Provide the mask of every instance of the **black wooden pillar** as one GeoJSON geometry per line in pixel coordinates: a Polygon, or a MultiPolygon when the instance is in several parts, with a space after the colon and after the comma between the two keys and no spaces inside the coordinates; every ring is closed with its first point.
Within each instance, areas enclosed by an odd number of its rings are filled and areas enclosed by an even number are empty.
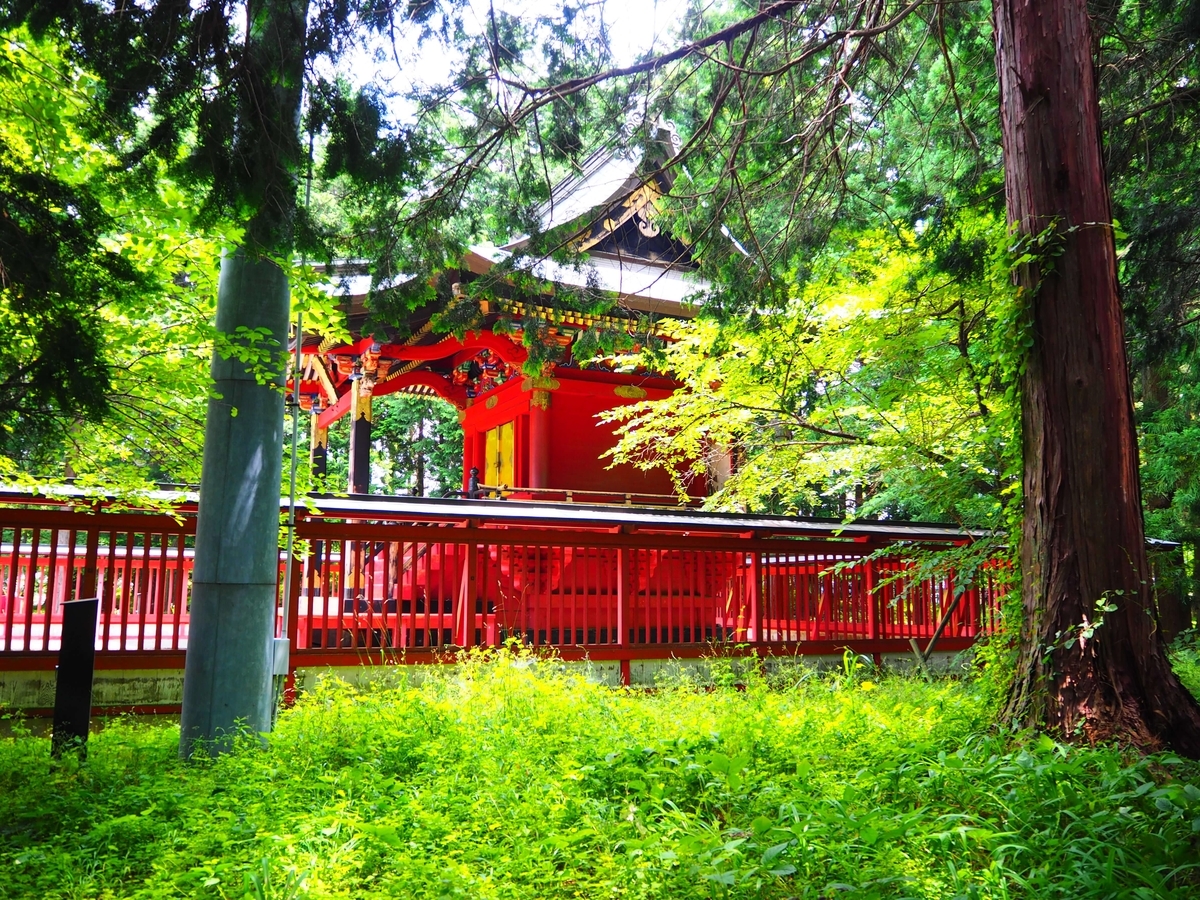
{"type": "Polygon", "coordinates": [[[319,425],[319,412],[315,409],[312,416],[310,443],[310,462],[311,472],[314,482],[318,483],[325,478],[327,471],[328,449],[328,429],[319,425]]]}
{"type": "Polygon", "coordinates": [[[371,394],[361,389],[360,383],[352,385],[351,426],[349,448],[350,459],[349,466],[349,493],[368,494],[370,489],[370,458],[372,413],[371,394]]]}
{"type": "Polygon", "coordinates": [[[69,747],[76,744],[85,751],[90,723],[94,668],[95,643],[99,605],[98,597],[64,602],[61,644],[57,672],[51,754],[56,757],[69,747]]]}
{"type": "MultiPolygon", "coordinates": [[[[319,406],[314,405],[311,418],[310,449],[310,468],[314,489],[320,491],[329,490],[324,481],[327,475],[328,453],[328,428],[319,424],[321,410],[319,406]]],[[[311,555],[306,558],[303,578],[305,584],[311,587],[310,572],[321,570],[323,558],[324,541],[313,541],[311,555]]]]}

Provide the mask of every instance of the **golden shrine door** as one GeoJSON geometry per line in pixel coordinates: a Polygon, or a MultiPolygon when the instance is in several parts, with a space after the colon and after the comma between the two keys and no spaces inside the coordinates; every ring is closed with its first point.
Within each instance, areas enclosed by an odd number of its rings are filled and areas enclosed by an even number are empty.
{"type": "Polygon", "coordinates": [[[489,430],[485,433],[485,467],[483,483],[490,486],[513,486],[514,480],[514,422],[509,422],[489,430]]]}

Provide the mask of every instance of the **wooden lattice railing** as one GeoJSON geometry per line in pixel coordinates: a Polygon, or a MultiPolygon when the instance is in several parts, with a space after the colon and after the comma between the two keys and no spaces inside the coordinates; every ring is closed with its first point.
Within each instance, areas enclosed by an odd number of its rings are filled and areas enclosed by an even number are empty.
{"type": "MultiPolygon", "coordinates": [[[[283,598],[283,558],[277,607],[277,629],[291,638],[293,667],[443,660],[458,648],[503,646],[510,641],[558,651],[564,658],[623,659],[702,656],[718,645],[753,653],[804,654],[908,652],[910,637],[927,642],[941,624],[939,649],[960,650],[993,626],[1002,588],[995,569],[986,570],[981,584],[956,585],[952,572],[917,578],[902,556],[871,556],[891,538],[841,538],[833,525],[825,533],[783,538],[719,523],[625,526],[589,521],[585,510],[567,522],[489,518],[486,505],[462,501],[436,508],[364,509],[361,519],[306,510],[298,517],[291,597],[283,598]]],[[[92,595],[101,599],[96,665],[109,668],[181,667],[187,644],[195,529],[194,506],[180,505],[173,513],[87,510],[61,505],[0,504],[0,668],[49,668],[59,648],[63,601],[92,595]]],[[[943,528],[926,540],[954,543],[943,528]]]]}

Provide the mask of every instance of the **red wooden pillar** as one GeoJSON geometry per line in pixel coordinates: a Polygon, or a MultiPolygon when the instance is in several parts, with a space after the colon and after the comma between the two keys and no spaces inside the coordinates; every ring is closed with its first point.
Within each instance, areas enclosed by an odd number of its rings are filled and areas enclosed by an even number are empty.
{"type": "MultiPolygon", "coordinates": [[[[290,583],[290,595],[283,600],[287,605],[287,612],[284,636],[288,639],[290,648],[293,652],[298,648],[299,602],[303,578],[303,568],[299,559],[292,559],[292,577],[290,583]]],[[[282,703],[289,708],[294,705],[296,697],[295,685],[296,657],[294,653],[289,653],[288,670],[284,684],[282,703]]]]}
{"type": "MultiPolygon", "coordinates": [[[[459,647],[469,647],[474,645],[474,627],[478,592],[477,587],[478,545],[472,541],[466,547],[459,598],[459,607],[457,619],[458,632],[456,642],[459,647]]],[[[486,609],[480,620],[482,624],[486,620],[486,609]]],[[[488,645],[485,637],[480,643],[488,645]]]]}
{"type": "Polygon", "coordinates": [[[749,606],[746,639],[751,644],[759,642],[762,632],[761,626],[762,574],[762,552],[754,548],[751,552],[751,559],[749,577],[749,606]]]}
{"type": "MultiPolygon", "coordinates": [[[[87,531],[87,541],[84,568],[80,595],[71,599],[88,599],[97,596],[98,576],[99,525],[90,525],[87,531]]],[[[19,546],[19,532],[15,532],[14,547],[19,546]]],[[[107,649],[107,634],[104,645],[107,649]]],[[[11,634],[11,625],[8,633],[11,634]]],[[[10,610],[12,605],[10,601],[10,610]]]]}
{"type": "Polygon", "coordinates": [[[630,633],[631,621],[629,610],[631,587],[630,582],[630,565],[629,550],[620,547],[617,551],[617,609],[616,614],[617,644],[626,651],[620,661],[620,679],[622,685],[628,687],[631,682],[630,659],[628,655],[631,638],[630,633]]]}
{"type": "MultiPolygon", "coordinates": [[[[617,561],[616,588],[617,593],[616,614],[616,643],[619,648],[627,649],[629,645],[628,620],[629,584],[629,567],[628,550],[624,547],[619,547],[616,552],[617,561]]],[[[620,667],[622,685],[630,684],[630,662],[627,656],[621,656],[620,667]]]]}
{"type": "MultiPolygon", "coordinates": [[[[325,481],[327,474],[328,450],[328,428],[319,425],[319,413],[314,410],[311,419],[310,444],[310,466],[312,479],[317,490],[328,490],[325,481]]],[[[324,543],[319,540],[312,544],[310,553],[305,555],[302,580],[307,582],[312,571],[319,570],[324,551],[324,543]]],[[[298,646],[293,642],[293,648],[298,646]]],[[[310,595],[315,592],[309,590],[310,595]]]]}
{"type": "Polygon", "coordinates": [[[530,487],[529,444],[529,435],[530,427],[528,414],[516,416],[512,423],[513,433],[513,448],[512,453],[513,465],[512,482],[513,486],[530,487]]]}
{"type": "MultiPolygon", "coordinates": [[[[863,580],[867,613],[867,638],[875,641],[881,637],[883,622],[878,593],[876,589],[876,569],[874,560],[868,558],[862,562],[863,570],[863,580]]],[[[875,651],[872,655],[876,666],[881,667],[883,663],[882,653],[875,651]]]]}
{"type": "Polygon", "coordinates": [[[549,488],[550,429],[549,416],[550,393],[546,391],[532,391],[529,418],[529,488],[549,488]]]}
{"type": "MultiPolygon", "coordinates": [[[[368,494],[370,489],[370,456],[371,434],[371,394],[361,389],[361,381],[351,383],[351,419],[349,445],[349,494],[368,494]]],[[[362,567],[364,545],[356,542],[344,541],[342,547],[344,568],[347,562],[345,556],[349,555],[349,568],[344,570],[348,576],[344,584],[343,613],[357,613],[360,593],[364,583],[362,567]]]]}
{"type": "Polygon", "coordinates": [[[878,601],[875,591],[875,568],[873,560],[867,559],[862,561],[863,571],[863,579],[865,594],[864,601],[866,605],[867,617],[867,636],[871,641],[880,638],[880,621],[878,601]]]}

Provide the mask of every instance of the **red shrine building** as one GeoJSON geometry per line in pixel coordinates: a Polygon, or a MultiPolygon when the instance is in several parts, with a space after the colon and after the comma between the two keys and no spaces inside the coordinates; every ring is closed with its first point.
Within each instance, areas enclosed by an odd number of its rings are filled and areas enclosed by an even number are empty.
{"type": "MultiPolygon", "coordinates": [[[[328,427],[343,416],[351,416],[350,493],[369,493],[372,399],[399,392],[438,397],[456,407],[463,427],[463,487],[514,498],[628,503],[667,502],[673,491],[669,472],[640,470],[629,464],[612,467],[605,455],[616,443],[613,426],[598,420],[601,412],[643,400],[665,398],[678,386],[672,380],[646,372],[620,372],[573,354],[577,339],[589,327],[635,334],[640,324],[663,317],[690,317],[707,284],[697,276],[688,248],[661,230],[654,219],[655,203],[668,187],[665,175],[641,176],[642,153],[601,151],[588,158],[577,173],[556,186],[538,213],[541,230],[575,229],[575,249],[586,253],[587,262],[579,268],[523,255],[529,239],[471,248],[452,277],[452,298],[416,311],[399,327],[365,333],[367,276],[344,273],[342,289],[348,292],[348,326],[355,340],[344,344],[306,333],[302,347],[301,406],[312,413],[313,473],[324,473],[328,427]],[[556,290],[604,292],[618,300],[613,312],[601,316],[552,309],[543,297],[518,290],[502,275],[515,268],[556,290]],[[474,326],[460,337],[439,331],[433,323],[448,302],[471,303],[474,326]],[[556,361],[529,375],[524,328],[537,328],[536,340],[556,346],[556,361]],[[468,300],[470,283],[482,278],[507,289],[490,291],[504,299],[468,300]]],[[[662,127],[657,135],[667,156],[678,152],[679,140],[673,128],[662,127]]]]}
{"type": "MultiPolygon", "coordinates": [[[[915,651],[924,667],[934,646],[958,652],[993,627],[1005,583],[1000,563],[978,568],[971,584],[956,583],[956,574],[913,569],[899,543],[963,544],[976,536],[957,528],[886,521],[845,523],[786,516],[726,514],[676,508],[669,473],[607,466],[615,435],[598,412],[667,395],[678,385],[654,373],[615,371],[574,350],[590,328],[645,335],[645,320],[692,315],[688,300],[704,292],[686,247],[660,231],[652,211],[666,183],[641,177],[639,154],[597,153],[556,189],[540,213],[542,230],[564,229],[589,259],[578,269],[531,257],[523,240],[473,248],[438,289],[439,301],[382,330],[368,324],[365,302],[369,279],[347,267],[341,273],[352,339],[344,344],[312,333],[301,337],[298,391],[311,416],[314,472],[324,472],[327,428],[341,417],[351,416],[350,494],[368,494],[373,400],[397,392],[437,397],[457,408],[463,428],[463,488],[474,501],[326,496],[299,511],[295,535],[304,552],[279,566],[278,637],[288,639],[290,673],[379,662],[432,663],[456,659],[446,649],[505,646],[511,640],[605,667],[614,684],[653,680],[643,663],[710,655],[716,643],[732,653],[841,659],[843,652],[887,654],[915,651]],[[546,292],[598,289],[618,300],[606,316],[562,312],[546,292]],[[435,324],[447,309],[472,326],[458,337],[435,324]],[[529,329],[540,361],[534,370],[523,336],[529,329]],[[492,502],[495,497],[576,503],[492,502]]],[[[10,493],[0,513],[8,537],[0,551],[0,671],[52,670],[62,639],[64,601],[100,596],[97,664],[146,685],[145,667],[182,670],[190,630],[195,518],[189,504],[171,514],[71,509],[72,500],[10,493]]],[[[668,154],[678,149],[668,129],[662,131],[668,154]]],[[[127,693],[125,703],[162,702],[127,693]]]]}

